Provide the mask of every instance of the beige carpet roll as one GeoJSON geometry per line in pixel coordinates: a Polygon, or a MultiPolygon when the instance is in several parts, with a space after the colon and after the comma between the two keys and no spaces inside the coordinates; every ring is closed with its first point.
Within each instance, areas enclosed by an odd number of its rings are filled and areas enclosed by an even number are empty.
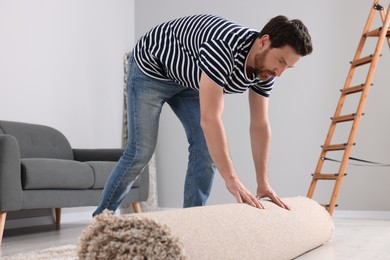
{"type": "Polygon", "coordinates": [[[199,260],[214,259],[260,259],[273,260],[292,259],[330,240],[334,227],[332,219],[326,210],[316,202],[305,197],[283,198],[283,200],[292,207],[290,211],[283,209],[268,201],[261,201],[266,208],[262,210],[243,204],[225,204],[174,210],[114,216],[107,211],[95,218],[94,222],[81,235],[78,256],[82,259],[194,259],[199,260]]]}

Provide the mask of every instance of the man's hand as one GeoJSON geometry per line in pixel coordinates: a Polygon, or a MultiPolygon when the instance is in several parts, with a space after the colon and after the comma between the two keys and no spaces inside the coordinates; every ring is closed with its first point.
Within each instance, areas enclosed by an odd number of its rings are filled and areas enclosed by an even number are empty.
{"type": "Polygon", "coordinates": [[[226,185],[228,190],[234,195],[238,203],[245,203],[249,205],[257,208],[264,209],[264,206],[260,203],[258,199],[252,195],[250,191],[242,184],[238,178],[237,178],[230,180],[226,181],[226,185]]]}
{"type": "Polygon", "coordinates": [[[262,198],[266,197],[270,198],[272,202],[273,202],[282,208],[289,210],[291,209],[288,205],[283,202],[276,194],[268,183],[263,183],[260,185],[258,185],[257,194],[256,198],[259,200],[262,198]]]}

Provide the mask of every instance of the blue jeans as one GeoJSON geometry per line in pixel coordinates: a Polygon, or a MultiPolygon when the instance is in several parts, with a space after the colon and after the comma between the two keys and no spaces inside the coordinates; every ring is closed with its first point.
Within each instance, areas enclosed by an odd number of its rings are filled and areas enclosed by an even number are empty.
{"type": "Polygon", "coordinates": [[[189,158],[184,190],[184,207],[200,206],[205,204],[209,196],[216,168],[210,156],[200,123],[199,91],[184,87],[171,81],[163,81],[154,79],[143,74],[136,63],[132,55],[130,54],[127,86],[128,110],[128,143],[123,154],[114,168],[103,190],[98,207],[93,215],[99,214],[105,209],[115,211],[128,193],[134,182],[151,159],[156,147],[160,115],[165,102],[168,103],[183,125],[189,145],[189,158]]]}

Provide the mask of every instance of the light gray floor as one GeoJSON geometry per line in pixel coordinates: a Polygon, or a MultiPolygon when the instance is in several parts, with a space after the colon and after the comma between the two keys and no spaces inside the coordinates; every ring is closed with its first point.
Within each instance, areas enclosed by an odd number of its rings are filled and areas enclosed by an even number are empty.
{"type": "Polygon", "coordinates": [[[57,246],[69,244],[77,244],[82,231],[88,226],[89,222],[85,221],[81,222],[65,223],[61,225],[59,229],[54,225],[50,225],[35,227],[5,230],[5,234],[0,251],[0,255],[3,256],[11,255],[19,253],[24,253],[36,250],[57,246]]]}
{"type": "MultiPolygon", "coordinates": [[[[372,220],[342,219],[335,219],[335,230],[333,239],[328,243],[297,258],[297,260],[310,260],[314,259],[325,260],[342,260],[346,259],[361,260],[369,260],[374,259],[383,260],[390,259],[390,221],[372,220]]],[[[78,239],[82,231],[88,224],[85,220],[84,222],[64,223],[59,230],[52,226],[46,226],[13,230],[6,230],[6,234],[1,249],[2,256],[24,252],[28,252],[39,249],[68,244],[77,244],[78,239]]]]}
{"type": "Polygon", "coordinates": [[[344,219],[335,219],[335,229],[333,238],[330,242],[320,247],[305,254],[297,259],[302,260],[320,259],[321,260],[343,260],[347,259],[356,260],[383,260],[390,259],[390,221],[372,220],[344,219]]]}

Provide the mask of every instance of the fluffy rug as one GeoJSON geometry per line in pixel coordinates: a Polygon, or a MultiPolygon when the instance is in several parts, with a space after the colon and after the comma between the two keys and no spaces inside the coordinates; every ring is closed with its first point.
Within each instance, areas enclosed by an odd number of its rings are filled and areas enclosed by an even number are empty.
{"type": "Polygon", "coordinates": [[[266,209],[260,210],[244,204],[229,204],[181,209],[176,210],[114,216],[107,211],[96,217],[93,223],[85,229],[81,236],[78,254],[80,259],[204,259],[260,259],[275,260],[292,259],[329,241],[333,233],[333,222],[331,217],[325,209],[316,202],[305,197],[283,198],[292,207],[291,211],[283,209],[268,201],[261,201],[266,209]]]}
{"type": "Polygon", "coordinates": [[[78,254],[81,259],[141,259],[178,259],[176,260],[185,259],[184,254],[183,246],[178,237],[172,234],[171,230],[167,226],[152,219],[134,215],[128,215],[124,217],[114,217],[111,212],[107,211],[95,217],[95,221],[85,230],[80,240],[80,248],[78,254]]]}
{"type": "Polygon", "coordinates": [[[37,250],[27,253],[22,253],[9,256],[6,256],[0,257],[3,260],[54,260],[52,259],[59,260],[73,260],[78,259],[77,254],[77,245],[62,245],[64,246],[53,247],[41,250],[37,250]]]}

